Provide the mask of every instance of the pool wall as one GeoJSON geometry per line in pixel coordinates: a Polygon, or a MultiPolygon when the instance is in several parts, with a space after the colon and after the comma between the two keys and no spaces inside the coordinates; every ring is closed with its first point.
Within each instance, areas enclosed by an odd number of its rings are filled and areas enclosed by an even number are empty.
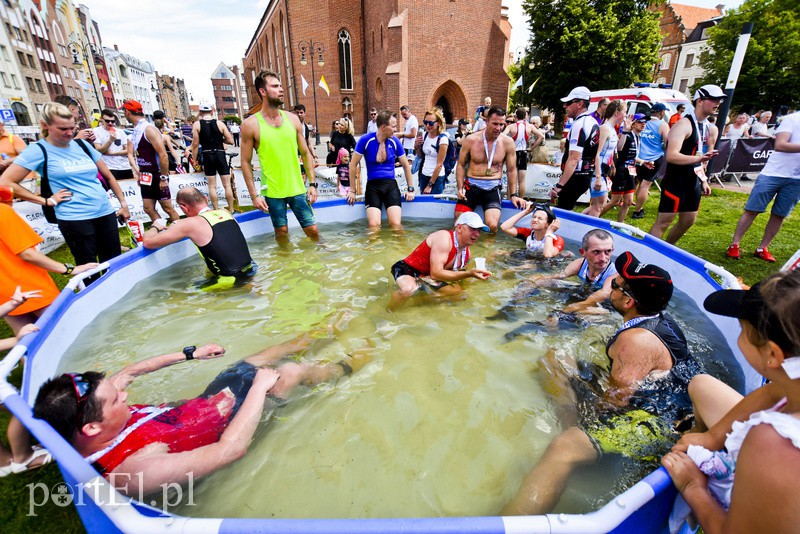
{"type": "MultiPolygon", "coordinates": [[[[268,519],[198,519],[173,516],[121,496],[47,424],[32,418],[30,406],[40,385],[53,375],[65,350],[96,317],[126,295],[132,287],[152,274],[196,254],[196,248],[186,240],[156,251],[139,248],[109,262],[109,269],[100,281],[75,294],[69,287],[64,290],[37,323],[41,330],[24,338],[0,364],[0,398],[6,405],[55,457],[70,488],[83,487],[84,503],[76,507],[88,531],[197,532],[382,532],[470,532],[493,533],[551,532],[664,532],[675,492],[668,475],[660,468],[596,512],[582,515],[555,514],[520,518],[502,517],[310,520],[268,519]],[[19,359],[27,354],[21,396],[4,379],[19,359]]],[[[636,229],[571,212],[556,210],[563,223],[558,234],[577,241],[591,228],[603,228],[614,234],[616,254],[629,249],[641,260],[658,264],[671,273],[677,287],[695,301],[701,310],[704,297],[721,286],[708,272],[707,268],[720,271],[726,284],[736,283],[731,275],[686,252],[648,235],[640,236],[631,235],[636,229]]],[[[403,206],[405,218],[441,219],[443,228],[452,224],[455,204],[450,201],[423,197],[403,206]]],[[[319,223],[348,223],[365,219],[364,204],[348,206],[343,199],[319,201],[314,209],[319,223]]],[[[736,345],[737,320],[715,316],[708,316],[720,331],[727,333],[726,341],[744,371],[747,392],[761,385],[761,377],[747,365],[736,345]]],[[[237,216],[246,238],[267,234],[274,230],[269,218],[258,210],[237,216]]],[[[510,217],[516,210],[506,201],[502,219],[510,217]]],[[[293,216],[289,221],[294,233],[300,230],[293,216]]]]}

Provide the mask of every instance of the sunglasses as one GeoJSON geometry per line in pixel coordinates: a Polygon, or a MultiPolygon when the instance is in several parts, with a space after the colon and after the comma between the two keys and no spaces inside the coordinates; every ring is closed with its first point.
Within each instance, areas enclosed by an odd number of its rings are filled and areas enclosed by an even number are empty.
{"type": "Polygon", "coordinates": [[[616,279],[612,279],[611,285],[613,290],[614,289],[621,291],[622,293],[635,301],[636,301],[636,298],[627,290],[616,282],[616,279]]]}
{"type": "Polygon", "coordinates": [[[564,103],[564,107],[569,106],[577,102],[581,102],[583,100],[579,99],[574,99],[564,103]]]}
{"type": "Polygon", "coordinates": [[[432,126],[437,123],[435,121],[423,120],[423,124],[427,126],[432,126]]]}
{"type": "Polygon", "coordinates": [[[371,111],[370,116],[375,116],[378,114],[373,112],[372,112],[371,111]]]}
{"type": "Polygon", "coordinates": [[[103,119],[104,122],[110,124],[111,124],[115,123],[115,120],[113,119],[103,119]]]}
{"type": "Polygon", "coordinates": [[[81,374],[71,373],[66,373],[71,379],[75,391],[77,408],[78,408],[76,421],[79,427],[82,419],[83,409],[89,395],[90,384],[81,374]]]}

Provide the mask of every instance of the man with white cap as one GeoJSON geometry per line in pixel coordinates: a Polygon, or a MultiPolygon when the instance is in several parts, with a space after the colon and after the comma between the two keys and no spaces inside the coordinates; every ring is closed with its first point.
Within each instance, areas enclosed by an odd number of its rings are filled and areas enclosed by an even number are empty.
{"type": "Polygon", "coordinates": [[[436,291],[440,295],[450,295],[460,292],[460,287],[447,285],[468,278],[487,279],[492,275],[483,268],[465,269],[470,257],[469,246],[476,242],[481,231],[488,233],[489,229],[478,214],[473,212],[465,212],[457,219],[453,230],[440,230],[432,233],[405,259],[397,262],[391,267],[392,274],[397,283],[399,290],[393,292],[389,308],[394,310],[420,289],[436,291]]]}
{"type": "Polygon", "coordinates": [[[554,201],[558,198],[558,208],[572,211],[578,198],[589,189],[591,179],[594,174],[595,158],[598,147],[599,133],[599,126],[597,122],[588,111],[591,95],[588,87],[580,86],[574,88],[567,96],[561,99],[564,104],[566,116],[574,120],[567,139],[568,148],[562,161],[563,172],[559,181],[550,192],[550,198],[554,201]]]}
{"type": "Polygon", "coordinates": [[[216,177],[218,173],[222,181],[227,203],[227,210],[233,211],[235,201],[231,184],[231,173],[226,158],[224,144],[234,145],[234,139],[224,122],[213,118],[211,107],[207,104],[200,104],[198,108],[199,114],[199,120],[194,123],[192,127],[193,132],[192,137],[191,151],[194,161],[198,161],[198,147],[202,147],[204,172],[208,185],[208,195],[214,210],[218,209],[218,197],[216,187],[216,177]]]}
{"type": "Polygon", "coordinates": [[[669,132],[666,153],[667,166],[662,184],[662,194],[658,209],[658,216],[649,233],[661,239],[678,214],[678,221],[667,234],[665,241],[674,245],[695,222],[702,194],[709,196],[711,191],[705,171],[704,163],[717,155],[717,151],[713,150],[703,153],[704,140],[708,127],[705,119],[716,112],[721,101],[727,96],[719,86],[709,84],[701,87],[694,94],[694,110],[689,112],[675,124],[669,132]]]}

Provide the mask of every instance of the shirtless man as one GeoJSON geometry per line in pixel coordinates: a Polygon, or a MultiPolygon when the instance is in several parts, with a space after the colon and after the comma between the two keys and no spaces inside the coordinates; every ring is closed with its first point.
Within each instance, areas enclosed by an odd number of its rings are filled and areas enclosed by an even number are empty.
{"type": "Polygon", "coordinates": [[[504,163],[507,170],[508,190],[508,198],[516,208],[523,209],[527,203],[519,196],[518,189],[516,151],[513,139],[502,133],[505,126],[505,111],[499,107],[491,107],[487,113],[487,124],[485,129],[470,135],[464,140],[458,161],[456,174],[458,191],[458,201],[455,208],[455,217],[467,212],[472,212],[478,205],[483,208],[485,221],[491,232],[497,233],[502,207],[502,176],[504,163]],[[469,172],[465,169],[469,162],[469,172]]]}
{"type": "Polygon", "coordinates": [[[519,197],[525,198],[526,176],[529,152],[544,142],[545,136],[534,124],[525,122],[527,112],[524,108],[520,108],[515,111],[516,121],[506,127],[504,133],[514,140],[516,150],[519,197]]]}
{"type": "Polygon", "coordinates": [[[409,256],[393,265],[391,271],[399,289],[393,292],[389,310],[396,309],[410,297],[425,286],[441,295],[450,295],[460,292],[460,287],[447,285],[451,282],[455,282],[471,277],[486,281],[491,275],[485,269],[473,268],[466,271],[466,266],[470,259],[469,246],[476,242],[481,232],[490,230],[483,223],[479,215],[473,212],[462,213],[456,222],[454,230],[440,230],[429,235],[409,256]]]}
{"type": "Polygon", "coordinates": [[[567,267],[557,274],[533,277],[530,281],[537,286],[547,286],[555,281],[577,276],[584,285],[592,288],[594,292],[583,301],[571,304],[565,307],[564,311],[570,313],[578,312],[589,313],[606,313],[598,305],[610,297],[612,289],[612,282],[617,273],[614,264],[610,261],[614,250],[614,244],[612,235],[603,229],[595,229],[586,233],[583,237],[579,251],[582,257],[571,262],[567,267]]]}

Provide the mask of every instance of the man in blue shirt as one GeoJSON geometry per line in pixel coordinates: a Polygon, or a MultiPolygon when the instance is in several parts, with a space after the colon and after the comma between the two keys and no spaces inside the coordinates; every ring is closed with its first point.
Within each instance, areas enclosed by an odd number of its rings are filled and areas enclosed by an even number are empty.
{"type": "Polygon", "coordinates": [[[360,164],[362,157],[366,161],[367,181],[364,197],[366,207],[368,227],[373,231],[381,227],[381,208],[385,206],[389,225],[394,230],[401,230],[401,193],[395,177],[394,159],[399,160],[403,168],[407,185],[406,201],[412,201],[414,197],[414,186],[410,166],[402,145],[394,135],[397,127],[397,119],[388,111],[381,111],[376,118],[377,132],[364,135],[359,139],[350,163],[351,188],[346,201],[353,206],[357,196],[361,194],[360,164]]]}

